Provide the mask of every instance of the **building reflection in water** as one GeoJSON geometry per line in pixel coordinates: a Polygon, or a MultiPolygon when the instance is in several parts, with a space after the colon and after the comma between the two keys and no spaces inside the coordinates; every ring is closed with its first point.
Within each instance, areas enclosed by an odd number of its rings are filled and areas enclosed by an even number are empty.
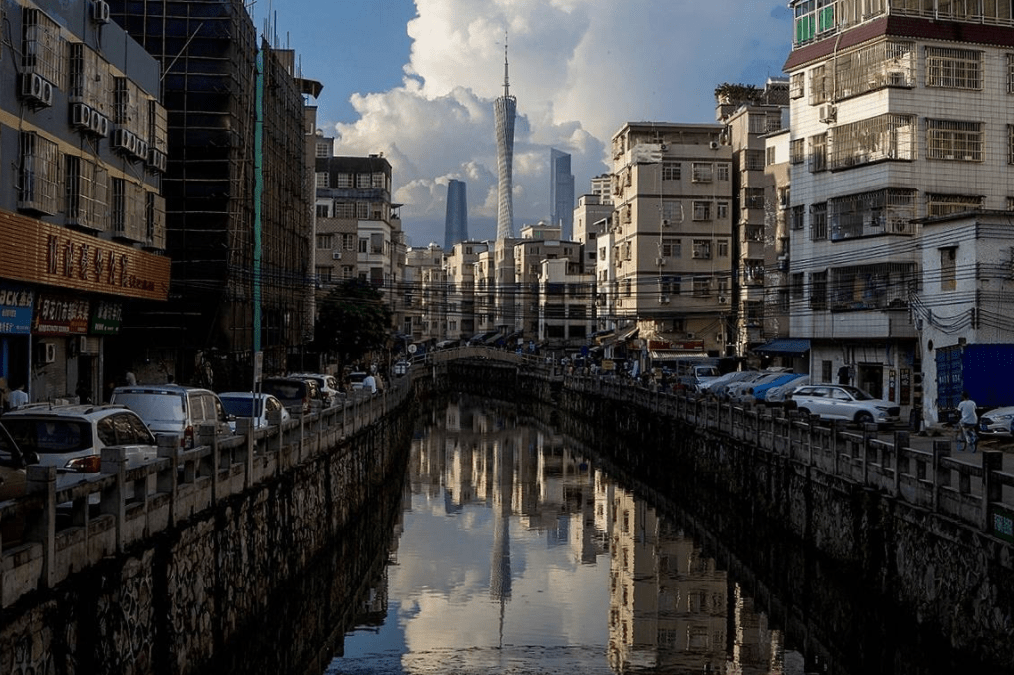
{"type": "MultiPolygon", "coordinates": [[[[364,629],[347,635],[345,658],[372,655],[372,672],[440,672],[434,653],[445,666],[451,662],[462,672],[485,672],[497,661],[535,659],[580,660],[579,672],[804,673],[802,656],[785,652],[781,632],[769,626],[763,613],[755,611],[751,598],[696,544],[630,490],[623,488],[593,463],[579,446],[530,420],[518,420],[510,408],[461,399],[431,417],[413,442],[403,518],[405,533],[399,527],[392,542],[391,565],[365,605],[364,629]],[[429,509],[439,503],[444,521],[475,509],[486,510],[486,542],[492,541],[488,569],[461,570],[461,532],[438,535],[430,524],[419,550],[408,550],[417,510],[429,509]],[[401,635],[379,647],[368,644],[388,607],[387,590],[393,595],[389,605],[403,609],[387,616],[388,627],[401,635]],[[375,655],[399,650],[397,666],[384,671],[375,655]],[[530,590],[531,577],[545,574],[546,600],[530,590]],[[534,540],[555,559],[522,550],[534,540]],[[439,606],[429,624],[414,626],[434,604],[439,606]],[[466,580],[488,575],[488,592],[466,580]],[[550,569],[533,570],[536,558],[550,569]],[[422,579],[422,567],[429,568],[432,578],[422,579]],[[435,603],[432,596],[444,594],[444,604],[435,603]]],[[[338,658],[329,672],[364,672],[338,658]]]]}

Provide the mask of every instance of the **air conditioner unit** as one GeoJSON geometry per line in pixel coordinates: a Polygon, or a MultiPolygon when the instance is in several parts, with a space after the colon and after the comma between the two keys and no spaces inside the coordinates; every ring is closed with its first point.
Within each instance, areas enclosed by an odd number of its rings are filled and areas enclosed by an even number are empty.
{"type": "Polygon", "coordinates": [[[729,300],[728,296],[718,296],[718,300],[720,304],[727,304],[729,300]]]}
{"type": "Polygon", "coordinates": [[[56,344],[51,342],[41,344],[42,351],[40,355],[43,363],[49,364],[56,362],[56,344]]]}
{"type": "Polygon", "coordinates": [[[91,8],[92,10],[92,19],[94,22],[104,24],[110,22],[110,5],[104,0],[93,0],[91,8]]]}
{"type": "Polygon", "coordinates": [[[105,137],[108,136],[109,128],[109,119],[97,111],[92,108],[89,123],[89,128],[91,132],[101,137],[105,137]]]}
{"type": "Polygon", "coordinates": [[[47,81],[39,75],[34,73],[30,73],[22,76],[21,85],[21,96],[34,103],[47,106],[52,105],[53,95],[52,84],[47,81]]]}
{"type": "Polygon", "coordinates": [[[166,154],[151,147],[148,151],[147,163],[150,167],[163,173],[166,169],[167,158],[166,154]]]}
{"type": "Polygon", "coordinates": [[[687,332],[689,333],[686,333],[686,339],[696,339],[696,334],[691,332],[687,332]]]}
{"type": "Polygon", "coordinates": [[[111,144],[114,149],[122,150],[126,150],[131,136],[130,132],[122,128],[117,128],[114,132],[112,137],[111,144]]]}
{"type": "Polygon", "coordinates": [[[820,106],[819,111],[819,120],[823,123],[832,123],[836,121],[837,115],[837,107],[832,104],[827,104],[829,105],[820,106]]]}
{"type": "Polygon", "coordinates": [[[663,257],[660,257],[655,259],[655,265],[658,266],[665,266],[667,263],[667,258],[663,257]]]}
{"type": "Polygon", "coordinates": [[[658,299],[659,304],[669,304],[670,300],[669,296],[661,295],[658,299]]]}
{"type": "Polygon", "coordinates": [[[709,147],[714,150],[719,148],[720,146],[719,142],[715,141],[712,141],[709,143],[709,147]]]}
{"type": "Polygon", "coordinates": [[[97,337],[83,336],[79,336],[79,341],[78,350],[79,354],[88,355],[97,355],[99,352],[99,343],[97,337]]]}
{"type": "Polygon", "coordinates": [[[663,219],[660,224],[664,227],[667,227],[671,225],[671,220],[667,219],[663,219]]]}
{"type": "Polygon", "coordinates": [[[147,161],[149,147],[148,143],[135,136],[136,141],[133,153],[134,155],[144,161],[147,161]]]}
{"type": "Polygon", "coordinates": [[[342,252],[340,251],[333,251],[333,260],[340,260],[342,257],[342,252]]]}
{"type": "Polygon", "coordinates": [[[91,120],[93,111],[90,107],[82,103],[75,103],[71,105],[71,125],[75,127],[90,129],[91,120]]]}

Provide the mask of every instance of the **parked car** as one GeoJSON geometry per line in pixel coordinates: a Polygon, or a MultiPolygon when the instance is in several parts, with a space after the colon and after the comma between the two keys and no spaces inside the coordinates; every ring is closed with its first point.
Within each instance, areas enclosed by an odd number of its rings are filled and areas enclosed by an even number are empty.
{"type": "Polygon", "coordinates": [[[798,379],[779,384],[768,389],[764,398],[764,404],[771,406],[780,406],[784,404],[788,395],[797,388],[810,384],[810,376],[805,374],[798,377],[798,379]]]}
{"type": "Polygon", "coordinates": [[[756,394],[757,388],[776,381],[784,377],[785,373],[777,372],[762,371],[753,378],[746,378],[736,382],[730,383],[725,394],[725,398],[730,401],[739,404],[756,403],[756,394]]]}
{"type": "Polygon", "coordinates": [[[1014,435],[1014,429],[1011,428],[1014,423],[1014,407],[1009,406],[996,408],[981,415],[979,419],[979,430],[981,434],[991,435],[1008,436],[1014,435]]]}
{"type": "Polygon", "coordinates": [[[294,373],[289,376],[313,380],[316,384],[320,392],[322,401],[324,407],[330,407],[336,405],[340,402],[342,394],[336,377],[332,375],[316,373],[294,373]]]}
{"type": "Polygon", "coordinates": [[[350,386],[352,390],[360,390],[364,388],[364,381],[369,373],[361,371],[354,371],[350,373],[349,378],[350,386]]]}
{"type": "Polygon", "coordinates": [[[194,448],[201,424],[214,424],[217,437],[225,437],[232,434],[224,408],[217,395],[208,389],[178,384],[145,384],[116,387],[111,396],[110,403],[124,405],[138,414],[153,433],[171,433],[179,436],[181,448],[194,448]]]}
{"type": "Polygon", "coordinates": [[[314,387],[309,380],[292,377],[270,377],[262,380],[261,385],[261,391],[276,397],[291,414],[297,415],[311,413],[314,387]]]}
{"type": "Polygon", "coordinates": [[[269,427],[269,414],[281,410],[281,418],[283,422],[290,419],[291,415],[279,399],[271,394],[248,392],[225,392],[217,394],[229,418],[228,424],[235,434],[237,418],[253,418],[255,428],[269,427]]]}
{"type": "Polygon", "coordinates": [[[759,383],[752,387],[752,392],[755,402],[759,404],[767,404],[767,398],[772,391],[780,387],[789,387],[794,388],[809,382],[801,382],[802,379],[808,377],[804,374],[794,373],[778,373],[776,377],[763,383],[759,383]]]}
{"type": "Polygon", "coordinates": [[[40,465],[57,467],[58,471],[94,473],[100,471],[102,448],[109,446],[126,446],[128,459],[145,460],[157,457],[156,439],[138,414],[121,405],[99,405],[77,404],[57,406],[42,403],[29,405],[4,414],[0,420],[23,453],[34,453],[40,465]]]}
{"type": "Polygon", "coordinates": [[[27,482],[26,470],[28,465],[39,463],[38,455],[32,451],[26,453],[21,450],[4,426],[0,423],[0,501],[16,498],[25,493],[27,482]]]}
{"type": "Polygon", "coordinates": [[[393,374],[396,376],[403,376],[407,374],[411,366],[411,362],[407,360],[399,360],[394,364],[393,369],[393,374]]]}
{"type": "Polygon", "coordinates": [[[818,384],[799,387],[792,392],[791,399],[797,410],[804,414],[814,414],[823,419],[836,419],[852,421],[860,424],[871,423],[885,423],[899,421],[901,407],[889,401],[878,399],[861,389],[847,385],[818,384]]]}
{"type": "Polygon", "coordinates": [[[730,379],[723,381],[719,378],[708,385],[706,391],[720,400],[724,401],[729,400],[729,396],[734,387],[738,387],[745,383],[752,383],[766,375],[765,371],[740,371],[737,375],[730,379]]]}

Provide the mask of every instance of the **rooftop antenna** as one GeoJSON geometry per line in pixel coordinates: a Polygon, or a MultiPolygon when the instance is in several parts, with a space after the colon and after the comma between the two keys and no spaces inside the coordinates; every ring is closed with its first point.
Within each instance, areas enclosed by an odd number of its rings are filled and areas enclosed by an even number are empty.
{"type": "Polygon", "coordinates": [[[509,98],[509,89],[508,66],[508,40],[507,38],[508,34],[505,29],[505,66],[504,89],[504,96],[509,98]]]}

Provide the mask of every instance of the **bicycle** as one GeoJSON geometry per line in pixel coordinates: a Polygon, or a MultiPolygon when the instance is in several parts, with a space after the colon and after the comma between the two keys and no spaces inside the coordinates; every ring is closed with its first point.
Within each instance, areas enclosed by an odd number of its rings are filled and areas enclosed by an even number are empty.
{"type": "Polygon", "coordinates": [[[978,440],[978,435],[975,430],[975,426],[971,424],[963,424],[959,422],[956,426],[956,438],[955,440],[957,451],[962,452],[969,448],[970,453],[975,453],[978,440]]]}

